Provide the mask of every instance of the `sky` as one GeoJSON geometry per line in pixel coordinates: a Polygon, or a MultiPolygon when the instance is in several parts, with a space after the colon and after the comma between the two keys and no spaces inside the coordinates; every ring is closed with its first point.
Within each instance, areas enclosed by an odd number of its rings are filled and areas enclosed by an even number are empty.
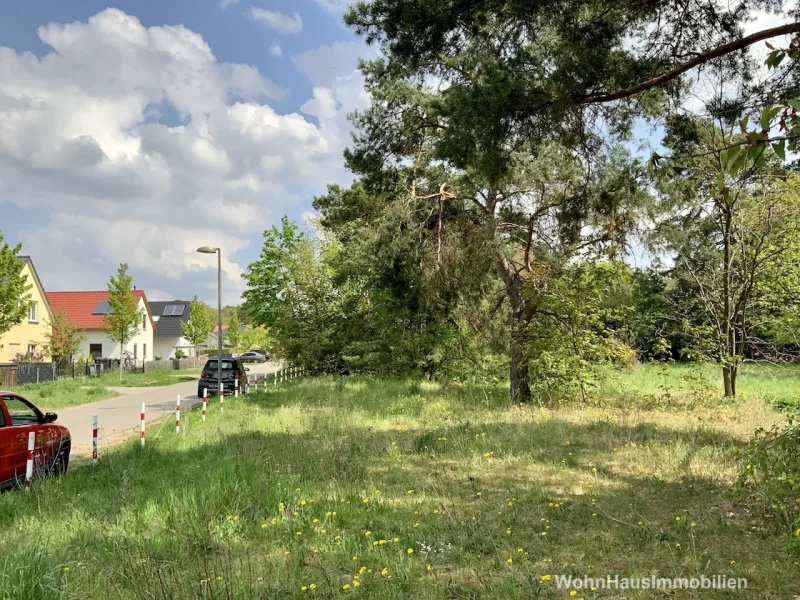
{"type": "Polygon", "coordinates": [[[10,244],[22,243],[22,254],[31,256],[46,290],[103,290],[121,262],[127,263],[135,284],[151,300],[198,297],[216,305],[216,257],[195,252],[202,245],[222,247],[224,304],[238,304],[246,284],[240,275],[259,254],[263,232],[285,215],[300,222],[313,213],[312,202],[331,183],[347,184],[352,177],[344,168],[342,154],[351,137],[346,114],[369,105],[356,61],[374,55],[341,21],[346,0],[117,0],[110,8],[107,0],[0,2],[0,231],[10,244]]]}
{"type": "MultiPolygon", "coordinates": [[[[312,200],[332,183],[348,184],[352,176],[344,169],[342,153],[351,139],[347,113],[369,106],[356,61],[376,55],[343,24],[342,13],[349,0],[119,0],[110,8],[106,0],[31,0],[27,2],[0,2],[0,230],[10,244],[22,243],[22,253],[31,256],[46,290],[103,290],[121,262],[127,263],[136,285],[152,300],[191,299],[195,294],[209,303],[216,304],[216,258],[195,252],[198,246],[221,246],[223,261],[223,303],[238,304],[246,285],[240,274],[258,257],[264,230],[279,222],[282,214],[301,222],[313,214],[312,200]]],[[[746,28],[751,31],[783,22],[777,15],[762,15],[746,28]]],[[[641,133],[657,143],[659,131],[641,133]]],[[[647,264],[646,254],[632,262],[647,264]]]]}

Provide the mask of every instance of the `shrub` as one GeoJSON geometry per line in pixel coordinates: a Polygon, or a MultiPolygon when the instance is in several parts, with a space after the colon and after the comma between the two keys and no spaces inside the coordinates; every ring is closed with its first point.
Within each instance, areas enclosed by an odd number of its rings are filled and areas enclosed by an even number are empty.
{"type": "Polygon", "coordinates": [[[185,350],[178,348],[180,349],[176,349],[175,354],[175,358],[177,359],[181,359],[185,357],[186,355],[184,351],[185,350]]]}
{"type": "Polygon", "coordinates": [[[776,516],[789,533],[788,552],[793,555],[800,555],[800,423],[795,416],[790,416],[787,423],[776,425],[767,431],[762,428],[757,430],[750,441],[747,462],[743,465],[740,477],[740,490],[753,496],[762,503],[767,511],[776,516]]]}

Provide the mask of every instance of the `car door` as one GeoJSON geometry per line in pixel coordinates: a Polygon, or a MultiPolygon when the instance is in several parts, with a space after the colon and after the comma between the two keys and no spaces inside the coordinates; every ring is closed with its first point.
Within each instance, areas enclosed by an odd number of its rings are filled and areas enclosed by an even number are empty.
{"type": "Polygon", "coordinates": [[[0,398],[0,486],[3,486],[13,479],[18,466],[15,462],[16,458],[16,447],[15,432],[11,430],[9,418],[5,410],[5,406],[2,398],[0,398]]]}
{"type": "Polygon", "coordinates": [[[14,441],[14,450],[12,460],[15,476],[24,476],[27,459],[28,436],[30,432],[36,433],[34,457],[34,469],[38,470],[46,464],[47,455],[51,442],[40,430],[42,426],[43,416],[39,410],[26,400],[18,396],[12,395],[5,395],[2,399],[9,419],[8,434],[14,441]]]}

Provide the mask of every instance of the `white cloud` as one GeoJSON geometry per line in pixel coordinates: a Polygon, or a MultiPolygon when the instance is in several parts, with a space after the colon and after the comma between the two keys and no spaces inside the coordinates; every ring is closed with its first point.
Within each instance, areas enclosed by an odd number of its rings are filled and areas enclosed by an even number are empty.
{"type": "Polygon", "coordinates": [[[277,43],[272,45],[270,49],[270,53],[274,56],[281,56],[283,55],[283,51],[281,46],[277,43]]]}
{"type": "Polygon", "coordinates": [[[264,23],[269,28],[279,33],[286,34],[297,34],[303,31],[303,23],[299,13],[295,12],[292,16],[279,12],[251,7],[249,11],[249,15],[251,19],[264,23]]]}
{"type": "Polygon", "coordinates": [[[239,0],[220,0],[220,6],[223,10],[225,9],[229,6],[233,4],[235,4],[239,2],[239,0]]]}
{"type": "Polygon", "coordinates": [[[315,0],[318,5],[331,15],[337,17],[341,17],[341,16],[349,6],[355,2],[355,0],[315,0]]]}
{"type": "Polygon", "coordinates": [[[324,190],[328,182],[346,183],[350,177],[342,167],[342,152],[349,139],[345,112],[367,104],[350,49],[320,49],[320,56],[335,62],[329,51],[350,65],[332,74],[316,73],[306,62],[314,53],[298,58],[314,81],[314,96],[304,105],[305,114],[278,114],[267,102],[283,92],[251,66],[220,62],[200,35],[181,26],[145,27],[135,18],[115,9],[107,9],[84,22],[48,25],[39,29],[40,39],[52,49],[41,58],[0,46],[0,216],[3,202],[51,216],[45,224],[18,232],[27,253],[32,254],[48,289],[101,289],[119,262],[128,262],[137,281],[187,297],[196,293],[214,297],[216,264],[194,251],[199,245],[216,244],[223,247],[226,296],[231,303],[243,289],[237,255],[248,248],[248,237],[254,237],[286,211],[324,190]]]}

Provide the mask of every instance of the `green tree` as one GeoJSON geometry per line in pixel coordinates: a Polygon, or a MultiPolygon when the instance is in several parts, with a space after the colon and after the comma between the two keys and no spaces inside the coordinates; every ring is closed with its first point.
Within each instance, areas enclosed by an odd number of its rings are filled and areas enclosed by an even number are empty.
{"type": "Polygon", "coordinates": [[[30,304],[30,296],[29,292],[31,288],[22,272],[24,264],[18,257],[21,247],[20,243],[14,247],[4,242],[4,236],[0,233],[0,290],[0,336],[6,333],[13,327],[23,321],[28,312],[30,304]]]}
{"type": "Polygon", "coordinates": [[[193,346],[197,346],[201,344],[205,341],[212,330],[212,326],[206,305],[198,299],[197,295],[195,295],[189,306],[189,319],[185,322],[181,321],[181,329],[183,337],[187,339],[193,346]]]}
{"type": "Polygon", "coordinates": [[[243,276],[249,287],[244,293],[244,309],[254,324],[271,327],[279,314],[283,302],[282,295],[287,283],[289,266],[299,243],[305,238],[305,234],[299,230],[298,226],[284,216],[281,221],[281,229],[274,226],[263,234],[264,240],[258,260],[250,264],[243,276]]]}
{"type": "Polygon", "coordinates": [[[69,320],[63,312],[58,311],[53,314],[52,320],[47,323],[48,328],[43,346],[46,354],[50,356],[54,362],[60,363],[64,363],[79,353],[81,344],[86,338],[85,333],[69,320]]]}
{"type": "MultiPolygon", "coordinates": [[[[104,330],[110,339],[119,343],[121,350],[121,360],[124,356],[127,343],[136,335],[142,322],[143,312],[138,306],[137,302],[132,293],[132,276],[128,274],[128,267],[127,263],[120,263],[116,277],[112,276],[108,284],[110,310],[104,317],[104,330]]],[[[120,381],[122,378],[123,361],[120,360],[120,381]]]]}
{"type": "Polygon", "coordinates": [[[228,321],[228,332],[225,337],[227,341],[232,347],[234,351],[238,351],[241,347],[242,339],[241,323],[239,317],[238,311],[233,311],[228,321]]]}

